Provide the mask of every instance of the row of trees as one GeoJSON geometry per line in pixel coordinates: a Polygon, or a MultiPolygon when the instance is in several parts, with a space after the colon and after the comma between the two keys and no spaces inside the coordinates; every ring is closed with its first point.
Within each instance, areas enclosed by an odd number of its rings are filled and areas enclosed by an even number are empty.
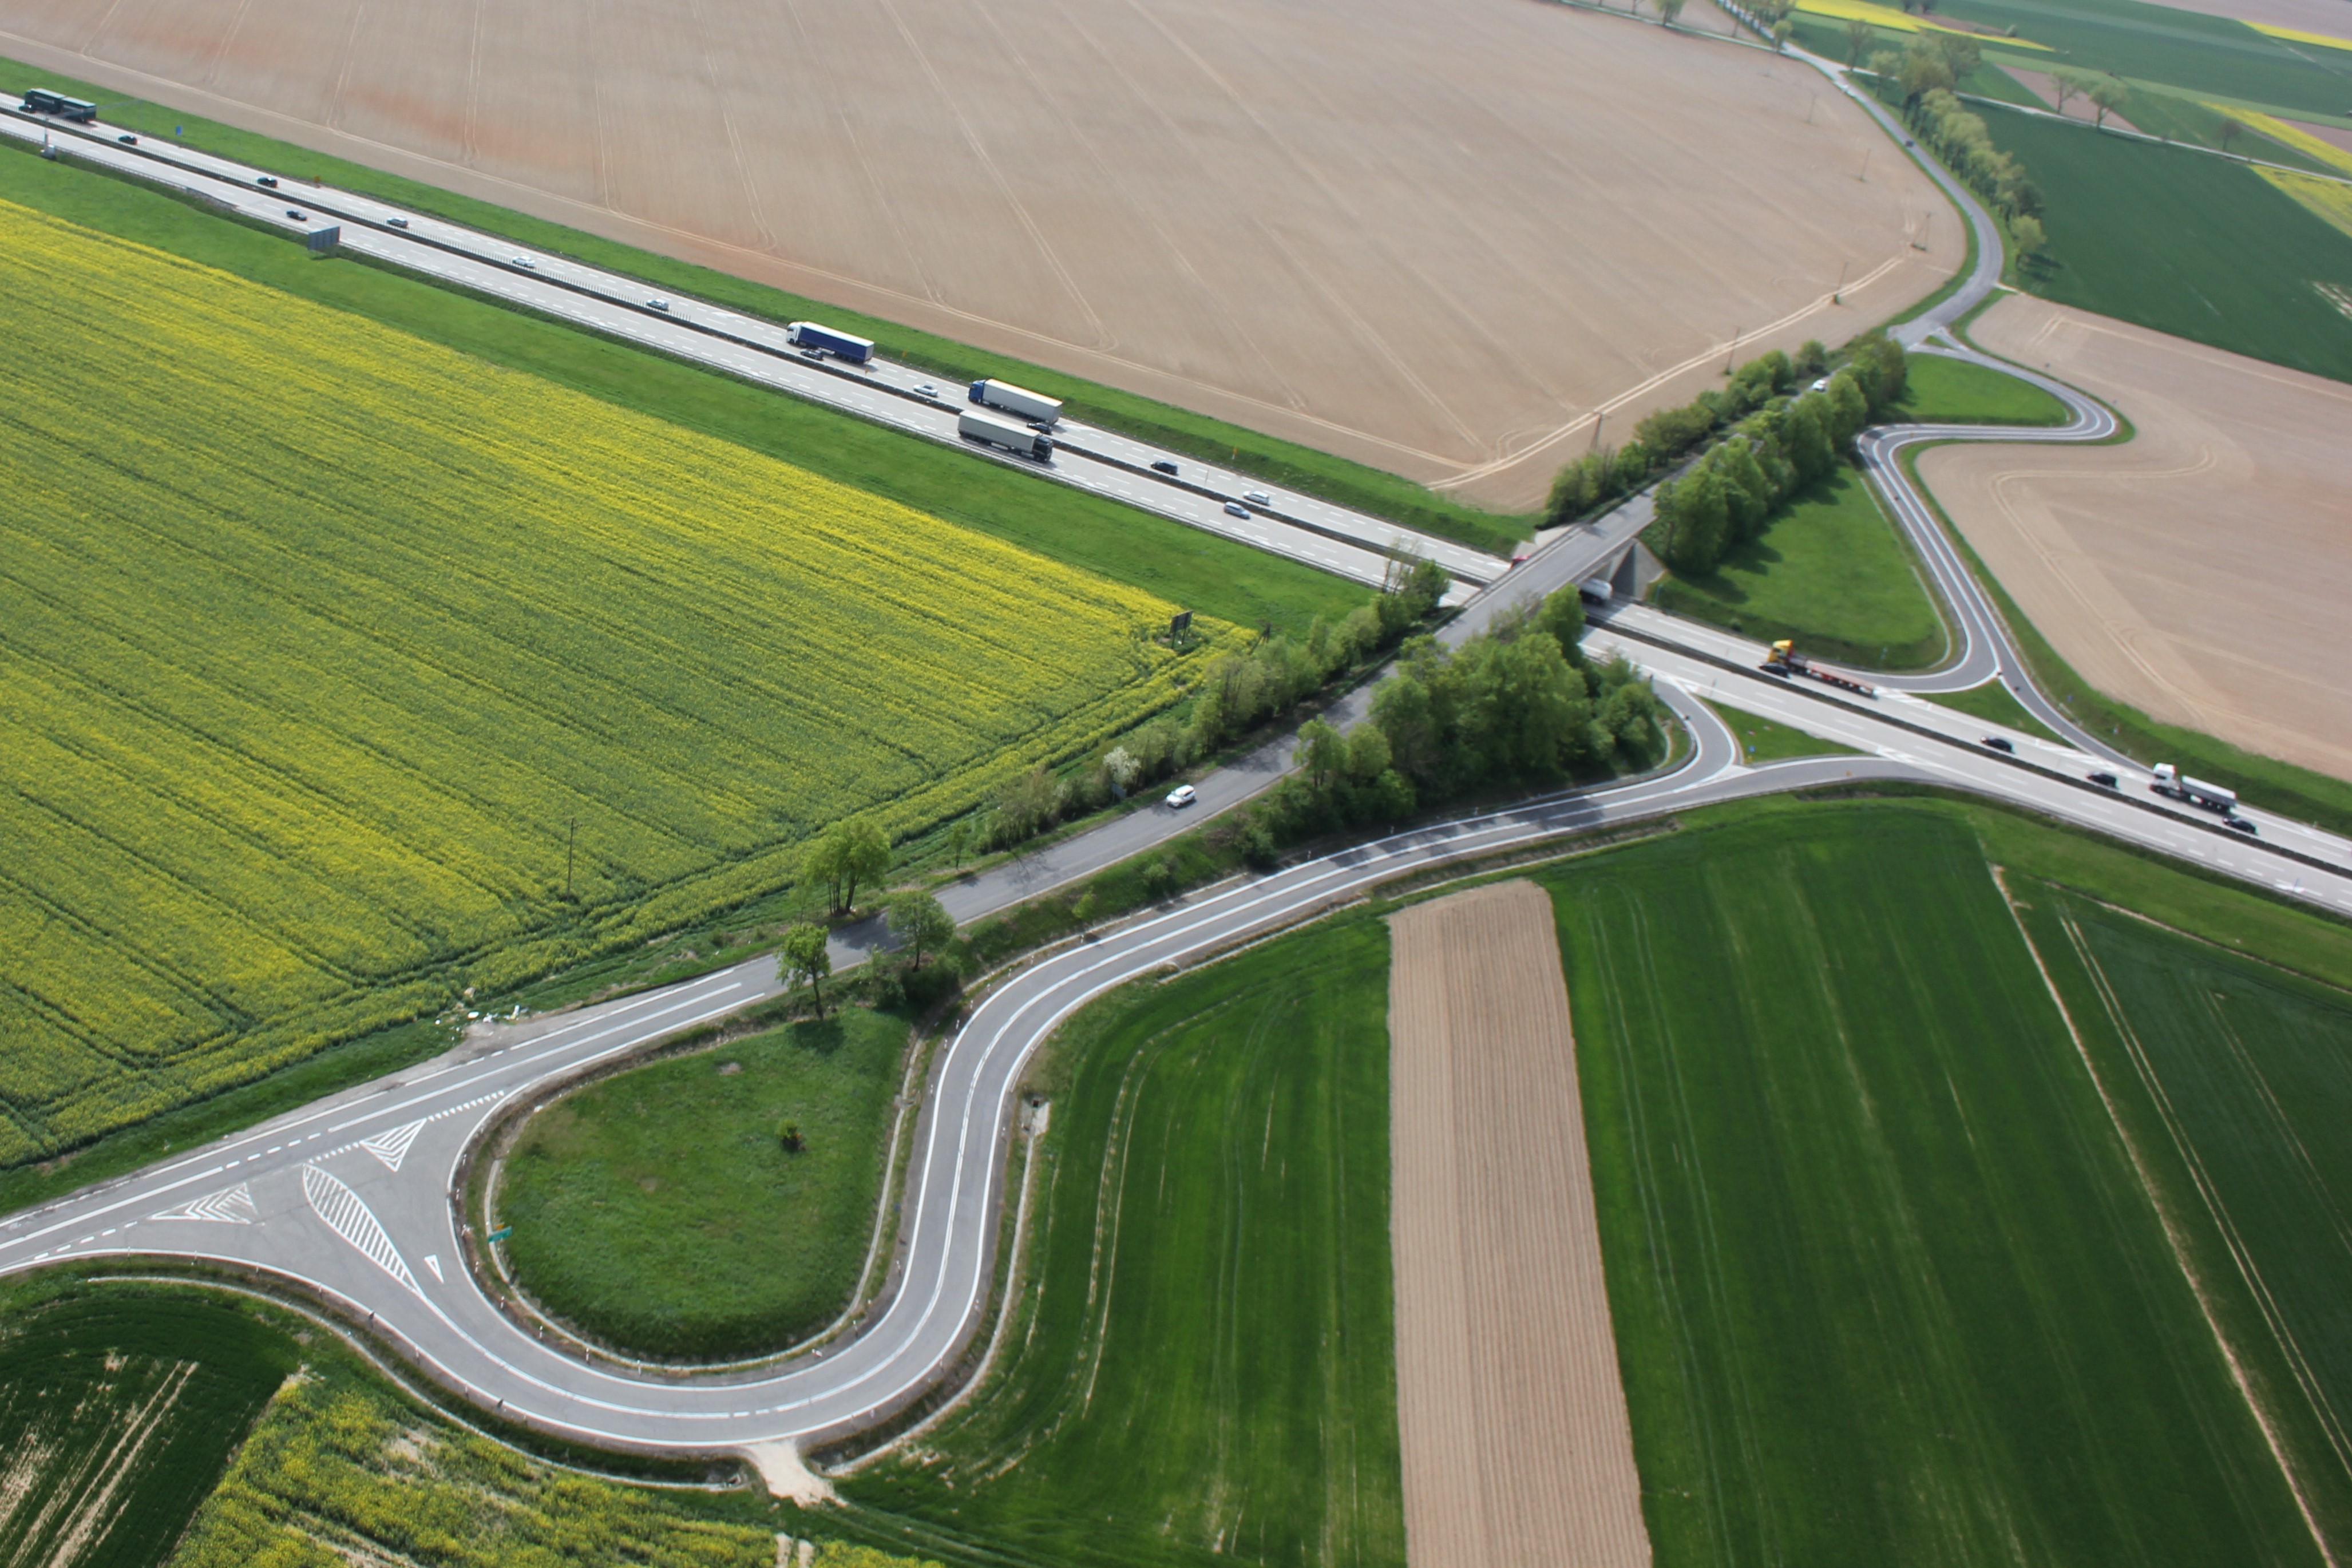
{"type": "Polygon", "coordinates": [[[1554,526],[1577,520],[1640,489],[1655,470],[1674,464],[1721,428],[1790,391],[1800,382],[1819,377],[1827,363],[1827,351],[1819,341],[1807,341],[1793,357],[1776,349],[1738,366],[1724,388],[1704,391],[1689,404],[1654,412],[1637,425],[1633,438],[1621,449],[1601,445],[1563,467],[1556,476],[1545,507],[1545,526],[1554,526]]]}
{"type": "Polygon", "coordinates": [[[1426,636],[1407,642],[1396,672],[1374,689],[1371,717],[1343,732],[1319,718],[1301,726],[1294,754],[1297,769],[1226,827],[1249,860],[1264,865],[1286,843],[1352,827],[1393,825],[1417,811],[1515,785],[1552,784],[1573,775],[1654,759],[1662,742],[1655,699],[1645,680],[1623,660],[1593,666],[1580,649],[1585,617],[1576,592],[1570,587],[1496,621],[1451,651],[1426,636]]]}
{"type": "Polygon", "coordinates": [[[1789,499],[1825,479],[1867,422],[1902,398],[1907,377],[1902,349],[1885,336],[1872,336],[1857,345],[1851,359],[1821,390],[1768,403],[1734,424],[1723,438],[1681,474],[1661,485],[1654,497],[1654,521],[1646,537],[1670,567],[1687,575],[1713,572],[1727,551],[1757,536],[1789,499]]]}
{"type": "Polygon", "coordinates": [[[1373,660],[1436,611],[1451,581],[1442,568],[1428,561],[1400,560],[1381,593],[1335,624],[1318,616],[1304,638],[1269,633],[1246,654],[1223,656],[1206,669],[1186,717],[1163,716],[1137,728],[1081,768],[1063,777],[1042,766],[1011,782],[999,795],[978,832],[982,843],[1001,847],[1015,845],[1066,818],[1083,816],[1183,770],[1262,722],[1288,714],[1303,700],[1373,660]]]}

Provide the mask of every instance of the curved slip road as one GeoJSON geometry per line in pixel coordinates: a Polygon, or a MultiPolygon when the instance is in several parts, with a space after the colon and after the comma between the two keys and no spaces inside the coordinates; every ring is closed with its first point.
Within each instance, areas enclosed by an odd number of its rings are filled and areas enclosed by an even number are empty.
{"type": "MultiPolygon", "coordinates": [[[[772,957],[516,1030],[0,1224],[0,1274],[69,1259],[163,1256],[244,1264],[316,1289],[440,1381],[507,1415],[596,1443],[704,1453],[853,1432],[930,1388],[977,1325],[999,1228],[1000,1202],[1022,1068],[1061,1018],[1113,986],[1268,932],[1401,875],[1701,805],[1860,777],[1937,782],[2021,805],[2340,910],[2352,910],[2352,846],[2313,832],[2291,844],[2242,839],[2201,816],[2081,782],[2082,752],[2021,740],[2017,757],[1991,755],[1963,734],[1982,725],[1893,692],[1878,704],[1763,677],[1712,631],[1629,614],[1593,630],[1595,652],[1622,652],[1654,672],[1698,743],[1671,774],[1405,833],[1204,894],[1038,963],[992,992],[943,1052],[918,1133],[891,1290],[842,1342],[755,1373],[690,1378],[588,1364],[542,1342],[496,1308],[466,1270],[450,1184],[466,1147],[502,1110],[535,1100],[566,1077],[779,992],[772,957]],[[1865,752],[1745,767],[1702,692],[1865,752]]],[[[949,892],[949,908],[965,921],[1147,847],[1187,824],[1147,809],[949,892]]],[[[1580,581],[1626,548],[1648,516],[1643,497],[1590,529],[1570,530],[1469,607],[1443,635],[1459,641],[1507,605],[1580,581]]],[[[1947,593],[1963,619],[1961,656],[1944,681],[2021,668],[1990,610],[1973,620],[1956,607],[1982,601],[1955,555],[1947,593]]],[[[2059,431],[1873,431],[1891,497],[1903,479],[1891,454],[1917,439],[2097,439],[2077,395],[2043,381],[2078,410],[2078,424],[2059,431]]],[[[1248,798],[1286,766],[1286,740],[1201,782],[1209,809],[1248,798]]],[[[1951,321],[1990,287],[1983,243],[1968,287],[1937,309],[1951,321]]],[[[1339,705],[1342,720],[1362,710],[1361,692],[1339,705]]],[[[1916,522],[1942,539],[1923,502],[1916,522]]]]}

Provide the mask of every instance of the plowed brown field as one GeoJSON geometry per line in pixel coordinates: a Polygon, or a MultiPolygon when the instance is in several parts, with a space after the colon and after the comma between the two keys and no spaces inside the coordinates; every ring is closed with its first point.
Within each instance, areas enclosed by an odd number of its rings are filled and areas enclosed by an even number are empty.
{"type": "Polygon", "coordinates": [[[1760,50],[1528,0],[1192,0],[1082,5],[1061,0],[711,0],[637,5],[567,0],[13,0],[0,17],[0,53],[1228,418],[1430,481],[1469,476],[1467,496],[1528,505],[1608,404],[1607,435],[1711,383],[1735,329],[1762,346],[1847,336],[1931,289],[1958,264],[1960,226],[1924,178],[1812,70],[1760,50]]]}
{"type": "Polygon", "coordinates": [[[1569,1009],[1549,897],[1530,883],[1511,881],[1413,907],[1391,920],[1391,1140],[1399,1394],[1408,1553],[1412,1568],[1499,1568],[1503,1565],[1576,1564],[1578,1568],[1644,1568],[1651,1556],[1613,1339],[1582,1127],[1569,1009]]]}
{"type": "Polygon", "coordinates": [[[2352,592],[2352,387],[2022,296],[2011,296],[1977,321],[1969,334],[1985,348],[2053,374],[2105,399],[2134,424],[2136,437],[2121,445],[2062,448],[1997,445],[1942,447],[1920,458],[1921,478],[2034,626],[2086,680],[2159,720],[2197,729],[2260,752],[2352,779],[2352,669],[2344,658],[2346,610],[2352,592]]]}

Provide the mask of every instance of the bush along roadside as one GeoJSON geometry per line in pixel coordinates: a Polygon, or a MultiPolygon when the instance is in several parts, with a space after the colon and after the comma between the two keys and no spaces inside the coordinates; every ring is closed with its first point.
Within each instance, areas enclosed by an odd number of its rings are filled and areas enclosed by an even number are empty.
{"type": "MultiPolygon", "coordinates": [[[[1964,107],[1957,89],[1981,64],[1980,47],[1974,38],[1957,33],[1919,34],[1904,51],[1875,50],[1866,65],[1882,100],[1897,94],[1906,124],[1944,164],[1990,205],[2006,227],[2018,256],[2039,256],[2047,243],[2042,221],[2044,196],[2014,155],[1995,146],[1986,121],[1964,107]]],[[[2055,75],[2062,113],[2066,99],[2079,94],[2090,99],[2100,121],[2124,101],[2126,92],[2119,79],[2062,68],[2055,75]]]]}
{"type": "MultiPolygon", "coordinates": [[[[1826,479],[1872,417],[1894,406],[1906,390],[1904,351],[1889,338],[1873,335],[1857,345],[1848,363],[1813,389],[1790,398],[1776,395],[1782,379],[1769,362],[1790,364],[1784,355],[1768,355],[1743,367],[1725,394],[1707,394],[1728,408],[1745,402],[1748,408],[1715,445],[1679,475],[1661,484],[1654,499],[1654,518],[1643,539],[1673,571],[1694,576],[1712,572],[1730,549],[1759,535],[1790,500],[1826,479]]],[[[1674,426],[1693,446],[1713,429],[1691,416],[1674,426]]],[[[1697,405],[1651,417],[1688,415],[1697,405]]]]}
{"type": "Polygon", "coordinates": [[[1367,667],[1437,613],[1450,581],[1442,568],[1428,561],[1400,559],[1381,592],[1335,625],[1318,616],[1302,640],[1269,631],[1248,652],[1221,657],[1205,670],[1184,713],[1164,714],[1132,730],[1076,769],[1060,775],[1042,766],[1008,783],[976,825],[971,835],[986,848],[1009,848],[1065,820],[1086,816],[1212,756],[1260,725],[1285,718],[1305,701],[1367,667]]]}
{"type": "Polygon", "coordinates": [[[1623,659],[1594,665],[1580,650],[1585,615],[1576,589],[1567,587],[1541,602],[1499,615],[1490,627],[1449,651],[1424,635],[1406,643],[1396,672],[1372,691],[1372,717],[1343,733],[1319,718],[1302,725],[1294,755],[1296,768],[1257,802],[1227,818],[1208,835],[1212,847],[1229,844],[1247,864],[1264,868],[1286,846],[1339,831],[1394,826],[1421,812],[1503,792],[1551,785],[1653,763],[1664,750],[1657,702],[1646,680],[1623,659]]]}

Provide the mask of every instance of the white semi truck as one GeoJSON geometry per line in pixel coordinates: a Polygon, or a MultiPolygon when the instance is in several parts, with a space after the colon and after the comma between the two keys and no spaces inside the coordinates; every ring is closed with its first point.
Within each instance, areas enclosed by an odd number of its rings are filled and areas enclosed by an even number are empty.
{"type": "Polygon", "coordinates": [[[1062,407],[1061,402],[1000,381],[983,378],[970,384],[969,397],[971,402],[1011,413],[1049,430],[1058,423],[1062,407]]]}
{"type": "Polygon", "coordinates": [[[2238,798],[2233,791],[2182,773],[2173,763],[2155,764],[2150,787],[2153,792],[2225,816],[2232,815],[2238,805],[2238,798]]]}
{"type": "Polygon", "coordinates": [[[1038,460],[1050,460],[1055,447],[1052,437],[1022,424],[978,410],[968,409],[960,413],[959,434],[962,438],[994,446],[1019,456],[1038,460]]]}

